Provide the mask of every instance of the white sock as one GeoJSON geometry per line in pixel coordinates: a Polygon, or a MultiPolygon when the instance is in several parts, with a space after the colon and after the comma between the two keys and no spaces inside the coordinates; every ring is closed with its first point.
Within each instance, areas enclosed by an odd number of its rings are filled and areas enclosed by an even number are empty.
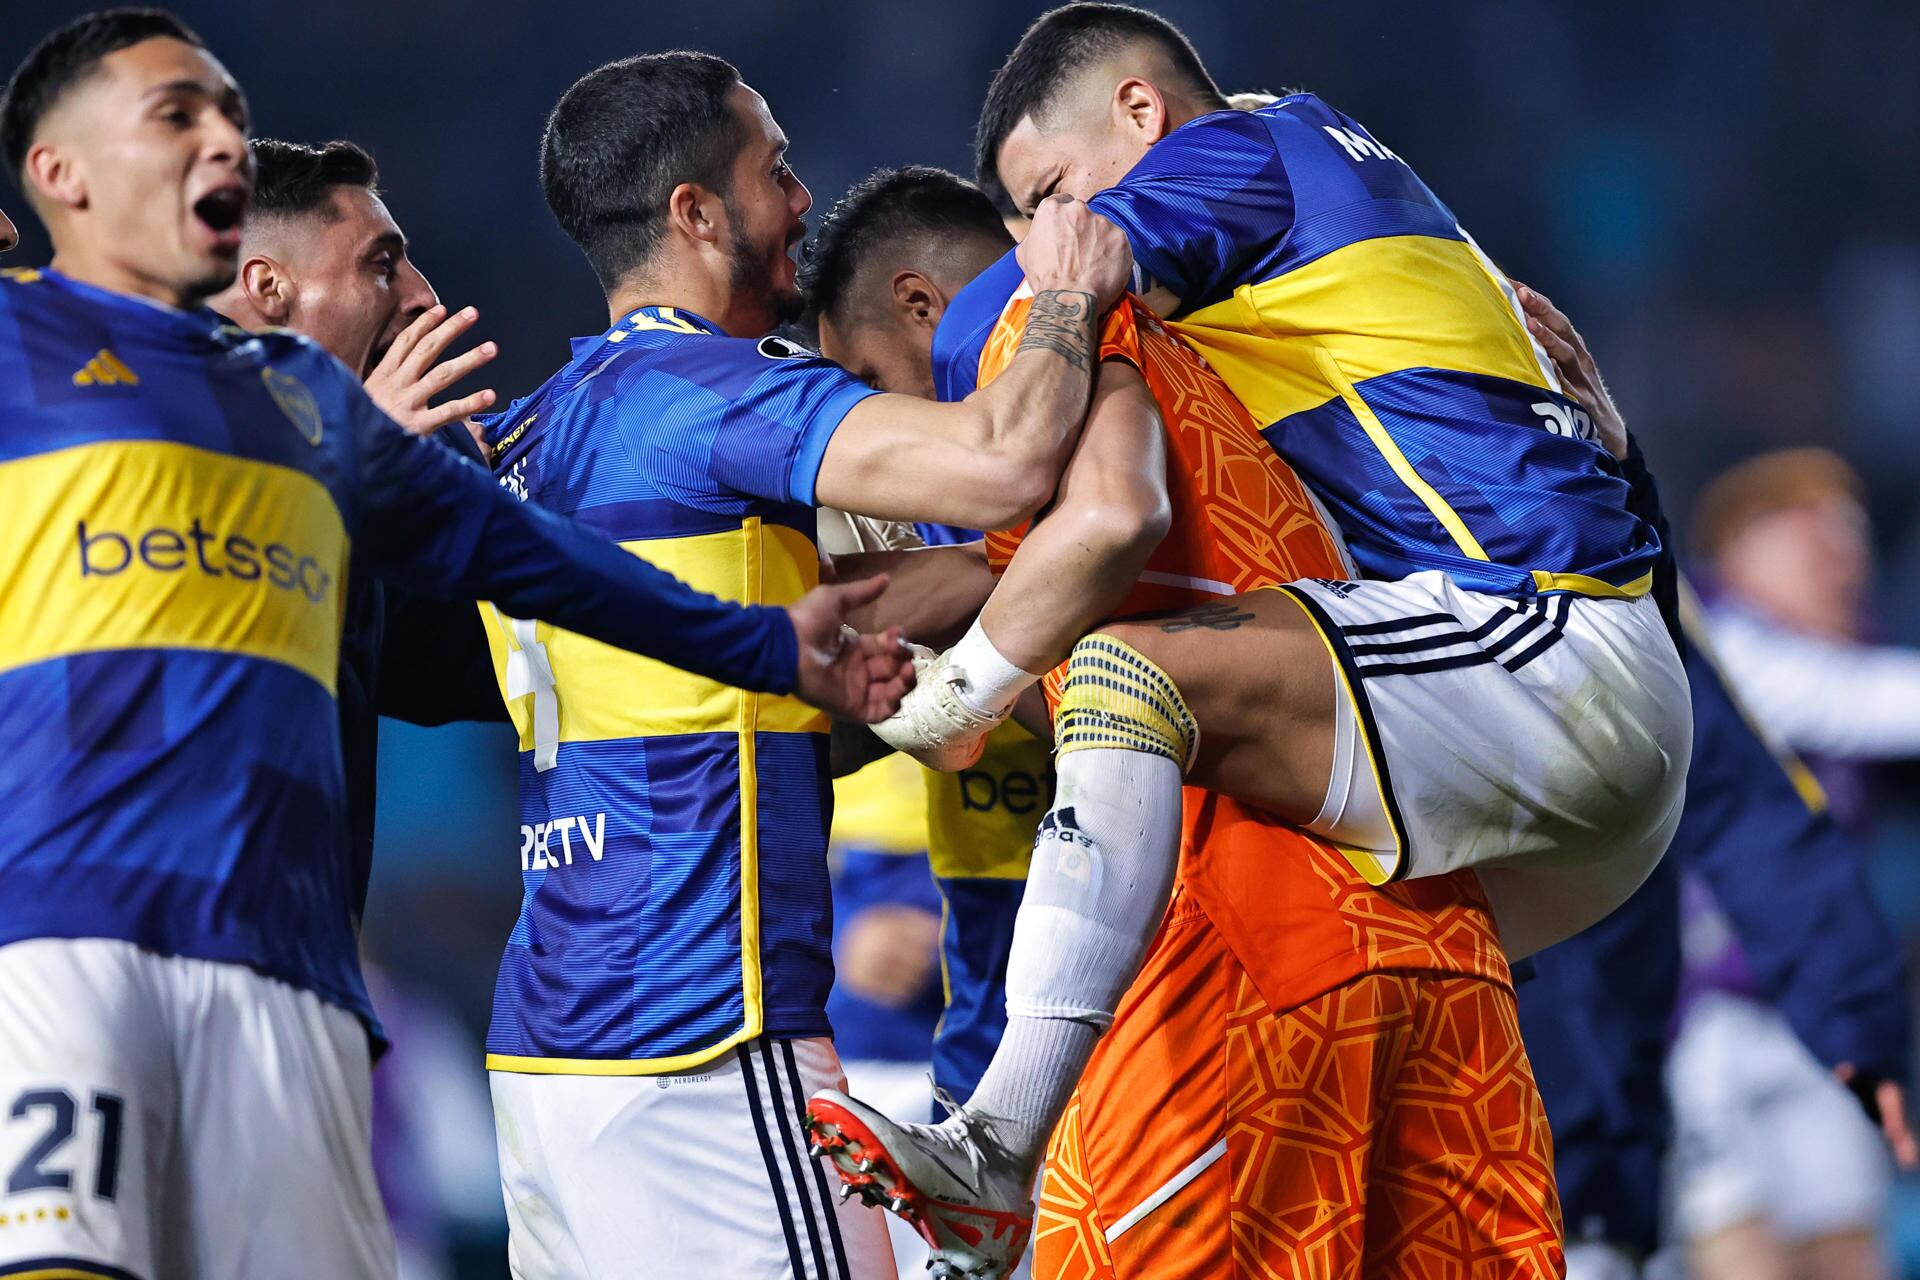
{"type": "Polygon", "coordinates": [[[976,619],[967,633],[949,652],[948,659],[966,679],[955,691],[966,705],[982,716],[996,716],[1007,710],[1024,690],[1040,679],[1040,675],[1028,672],[1006,659],[988,637],[980,620],[976,619]]]}
{"type": "Polygon", "coordinates": [[[1041,826],[1011,948],[1007,980],[1008,1029],[968,1107],[1026,1175],[1037,1164],[1088,1059],[1132,981],[1163,918],[1177,868],[1181,830],[1181,769],[1172,759],[1152,751],[1101,748],[1076,750],[1059,756],[1056,801],[1041,826]]]}

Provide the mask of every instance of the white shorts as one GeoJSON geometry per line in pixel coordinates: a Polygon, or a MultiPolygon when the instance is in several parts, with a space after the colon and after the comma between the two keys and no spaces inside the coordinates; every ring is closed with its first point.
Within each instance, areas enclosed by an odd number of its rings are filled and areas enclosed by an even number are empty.
{"type": "Polygon", "coordinates": [[[1778,1012],[1754,1001],[1718,992],[1705,995],[1687,1014],[1668,1058],[1667,1077],[1675,1124],[1670,1185],[1674,1234],[1683,1241],[1698,1241],[1745,1221],[1764,1221],[1792,1245],[1840,1232],[1880,1229],[1888,1209],[1892,1171],[1884,1141],[1855,1098],[1807,1051],[1778,1012]]]}
{"type": "Polygon", "coordinates": [[[1443,573],[1428,570],[1399,581],[1295,582],[1284,589],[1308,606],[1338,665],[1335,768],[1322,814],[1306,826],[1338,843],[1375,882],[1478,868],[1511,959],[1529,954],[1591,925],[1623,902],[1659,862],[1679,821],[1692,740],[1692,714],[1684,669],[1654,601],[1551,595],[1523,603],[1463,590],[1443,573]]]}
{"type": "Polygon", "coordinates": [[[268,1277],[392,1280],[396,1269],[393,1238],[378,1192],[370,1155],[369,1046],[360,1020],[314,995],[233,965],[157,955],[121,941],[45,939],[0,946],[0,1274],[150,1280],[263,1280],[268,1277]]]}
{"type": "Polygon", "coordinates": [[[845,1088],[845,1078],[830,1041],[759,1039],[689,1071],[660,1075],[583,1076],[491,1072],[500,1169],[510,1230],[509,1261],[514,1280],[656,1280],[891,1280],[896,1274],[883,1210],[853,1200],[839,1205],[823,1163],[808,1156],[803,1124],[806,1099],[819,1088],[845,1088]]]}

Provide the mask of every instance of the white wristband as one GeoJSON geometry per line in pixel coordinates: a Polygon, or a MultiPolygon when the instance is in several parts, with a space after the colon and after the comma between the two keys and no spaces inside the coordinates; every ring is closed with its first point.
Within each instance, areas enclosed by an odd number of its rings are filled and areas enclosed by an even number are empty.
{"type": "Polygon", "coordinates": [[[977,618],[967,633],[947,654],[949,665],[965,681],[955,689],[963,701],[979,714],[996,716],[1006,711],[1024,690],[1039,680],[1040,676],[1014,665],[1001,654],[985,633],[982,623],[977,618]]]}

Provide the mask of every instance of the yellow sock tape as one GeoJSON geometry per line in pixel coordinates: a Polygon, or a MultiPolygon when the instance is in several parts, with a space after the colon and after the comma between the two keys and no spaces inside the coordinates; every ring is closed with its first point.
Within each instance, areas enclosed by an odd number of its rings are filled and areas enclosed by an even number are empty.
{"type": "Polygon", "coordinates": [[[1166,672],[1132,647],[1109,636],[1097,634],[1082,639],[1072,651],[1055,718],[1056,750],[1061,754],[1079,750],[1106,748],[1142,751],[1166,756],[1184,771],[1191,761],[1199,736],[1198,727],[1176,685],[1166,672]]]}

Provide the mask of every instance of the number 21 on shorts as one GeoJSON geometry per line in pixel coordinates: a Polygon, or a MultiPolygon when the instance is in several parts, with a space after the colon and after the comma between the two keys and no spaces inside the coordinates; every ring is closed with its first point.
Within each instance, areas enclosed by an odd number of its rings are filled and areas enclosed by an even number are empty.
{"type": "Polygon", "coordinates": [[[114,1201],[118,1190],[123,1136],[124,1102],[118,1095],[97,1091],[90,1095],[84,1114],[77,1096],[64,1088],[25,1089],[7,1102],[0,1153],[20,1152],[5,1165],[4,1195],[10,1197],[45,1191],[77,1192],[88,1188],[76,1188],[76,1154],[86,1148],[76,1146],[76,1138],[93,1144],[94,1161],[91,1194],[99,1200],[114,1201]]]}

